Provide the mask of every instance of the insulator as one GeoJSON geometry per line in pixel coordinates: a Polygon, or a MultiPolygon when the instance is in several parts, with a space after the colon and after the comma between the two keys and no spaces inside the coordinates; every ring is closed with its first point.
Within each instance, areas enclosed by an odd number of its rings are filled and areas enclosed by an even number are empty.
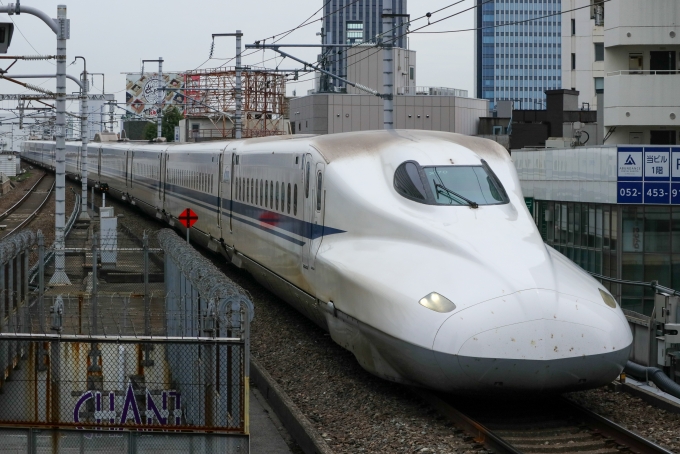
{"type": "Polygon", "coordinates": [[[53,57],[55,56],[41,55],[28,55],[30,56],[25,56],[21,57],[22,59],[27,60],[47,60],[55,58],[53,57]]]}
{"type": "Polygon", "coordinates": [[[214,39],[211,45],[210,53],[209,58],[212,58],[213,56],[214,48],[214,44],[215,46],[214,39]]]}

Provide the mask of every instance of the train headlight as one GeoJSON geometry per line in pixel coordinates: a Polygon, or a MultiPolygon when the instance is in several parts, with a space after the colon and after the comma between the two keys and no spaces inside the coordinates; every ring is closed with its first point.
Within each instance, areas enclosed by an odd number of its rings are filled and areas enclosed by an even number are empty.
{"type": "Polygon", "coordinates": [[[616,308],[617,306],[616,300],[608,293],[600,289],[599,290],[600,294],[603,300],[606,305],[612,308],[616,308]]]}
{"type": "Polygon", "coordinates": [[[456,307],[454,303],[445,297],[435,292],[434,291],[420,300],[419,304],[431,310],[442,313],[447,313],[453,311],[456,307]]]}

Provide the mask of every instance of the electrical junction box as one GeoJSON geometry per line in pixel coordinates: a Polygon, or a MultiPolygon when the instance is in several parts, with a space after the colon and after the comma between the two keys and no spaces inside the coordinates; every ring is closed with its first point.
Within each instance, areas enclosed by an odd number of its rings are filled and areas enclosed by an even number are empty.
{"type": "Polygon", "coordinates": [[[117,217],[114,216],[114,207],[100,207],[99,211],[100,217],[100,242],[101,260],[102,268],[115,268],[117,263],[117,217]]]}

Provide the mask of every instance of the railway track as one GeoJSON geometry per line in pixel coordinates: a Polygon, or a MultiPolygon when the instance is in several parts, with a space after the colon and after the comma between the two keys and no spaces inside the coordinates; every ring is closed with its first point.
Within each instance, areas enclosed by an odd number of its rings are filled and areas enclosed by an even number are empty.
{"type": "Polygon", "coordinates": [[[585,408],[563,397],[554,397],[531,401],[524,400],[511,402],[476,400],[461,400],[455,397],[418,390],[417,393],[444,416],[448,418],[467,433],[472,441],[495,453],[517,454],[521,453],[544,454],[588,453],[595,454],[633,453],[640,454],[672,454],[668,450],[585,408]]]}
{"type": "Polygon", "coordinates": [[[4,213],[0,214],[0,225],[5,227],[0,232],[0,239],[4,238],[26,226],[31,222],[46,203],[54,189],[55,181],[54,175],[50,173],[45,173],[35,185],[27,191],[26,195],[4,213]]]}

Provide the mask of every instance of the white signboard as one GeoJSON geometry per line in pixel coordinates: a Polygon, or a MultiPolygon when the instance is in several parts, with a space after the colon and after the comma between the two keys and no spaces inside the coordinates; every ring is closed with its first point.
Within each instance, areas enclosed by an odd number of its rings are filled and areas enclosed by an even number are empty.
{"type": "Polygon", "coordinates": [[[652,177],[662,177],[666,179],[670,176],[670,151],[659,151],[646,149],[644,158],[645,158],[644,172],[645,178],[652,177]]]}
{"type": "Polygon", "coordinates": [[[673,151],[672,153],[671,164],[672,178],[680,178],[680,151],[673,151]]]}
{"type": "Polygon", "coordinates": [[[621,178],[623,177],[628,178],[632,177],[643,178],[643,151],[632,151],[630,152],[618,152],[618,177],[621,178]]]}

